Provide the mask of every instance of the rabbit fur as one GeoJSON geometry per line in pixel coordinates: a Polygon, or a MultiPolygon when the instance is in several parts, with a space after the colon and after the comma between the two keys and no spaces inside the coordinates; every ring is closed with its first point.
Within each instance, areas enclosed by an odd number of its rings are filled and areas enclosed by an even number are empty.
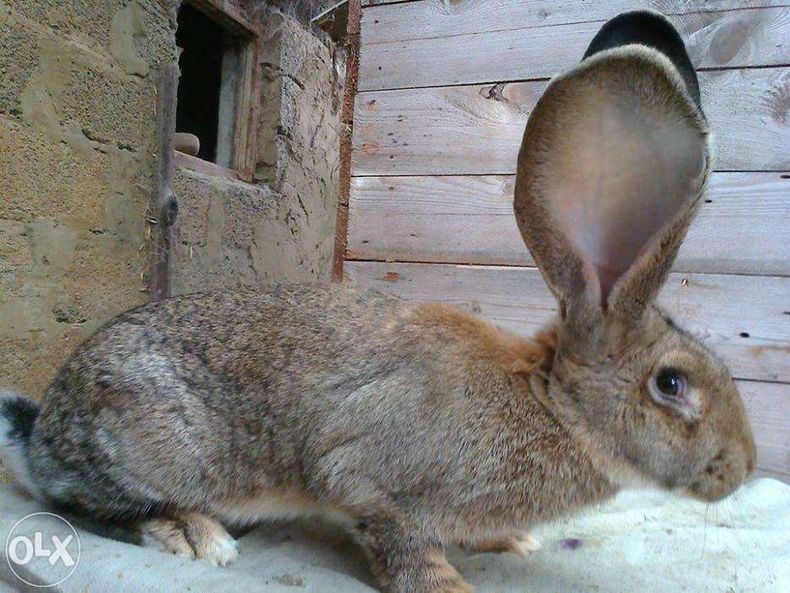
{"type": "Polygon", "coordinates": [[[118,316],[81,345],[58,373],[39,406],[9,393],[0,400],[0,451],[34,495],[55,505],[134,527],[143,543],[224,566],[239,554],[224,525],[327,512],[342,520],[365,551],[381,589],[395,593],[460,592],[472,589],[445,559],[444,546],[460,543],[471,549],[517,551],[529,528],[609,498],[621,488],[644,485],[681,491],[704,500],[717,500],[731,493],[755,468],[755,445],[741,399],[726,367],[704,345],[678,327],[654,302],[698,205],[710,167],[707,124],[697,102],[696,77],[675,59],[679,37],[662,17],[644,12],[617,17],[598,41],[603,48],[552,82],[530,118],[519,158],[515,202],[516,217],[525,241],[559,303],[559,316],[535,337],[523,338],[448,305],[413,303],[379,292],[338,285],[277,285],[268,289],[181,296],[145,305],[118,316]],[[664,368],[684,389],[673,394],[656,391],[656,377],[664,368]],[[635,45],[633,32],[647,27],[675,52],[656,44],[635,45]],[[626,38],[625,46],[608,42],[612,30],[626,38]]]}

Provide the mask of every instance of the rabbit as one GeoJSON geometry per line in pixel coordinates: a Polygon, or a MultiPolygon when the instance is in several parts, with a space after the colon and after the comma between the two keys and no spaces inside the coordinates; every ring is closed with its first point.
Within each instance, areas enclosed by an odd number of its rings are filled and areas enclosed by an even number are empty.
{"type": "Polygon", "coordinates": [[[509,333],[484,319],[445,304],[417,304],[391,295],[346,285],[276,285],[264,290],[185,295],[150,303],[117,316],[80,346],[60,370],[39,405],[9,393],[1,399],[2,454],[23,485],[41,500],[103,520],[131,525],[143,544],[224,566],[237,558],[239,548],[224,526],[324,513],[341,520],[363,550],[381,589],[393,593],[459,593],[473,590],[445,557],[445,546],[460,544],[471,549],[516,551],[530,528],[608,499],[624,488],[656,487],[714,502],[732,493],[755,469],[755,443],[741,398],[726,366],[699,341],[682,329],[654,303],[700,202],[710,168],[709,130],[700,106],[696,77],[677,31],[658,13],[639,11],[617,16],[600,30],[580,64],[552,80],[529,119],[518,158],[514,211],[523,239],[558,303],[558,317],[532,338],[509,333]]]}

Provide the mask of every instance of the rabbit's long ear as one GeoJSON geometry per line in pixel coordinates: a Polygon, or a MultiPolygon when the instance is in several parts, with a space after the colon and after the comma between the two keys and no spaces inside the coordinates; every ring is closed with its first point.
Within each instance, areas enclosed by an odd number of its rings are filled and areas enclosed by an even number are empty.
{"type": "Polygon", "coordinates": [[[700,108],[697,81],[681,39],[668,21],[656,13],[640,11],[621,15],[606,24],[593,41],[582,63],[552,81],[529,119],[519,155],[514,209],[523,238],[564,311],[579,314],[618,310],[629,315],[640,315],[664,282],[694,214],[709,171],[707,123],[700,108]]]}

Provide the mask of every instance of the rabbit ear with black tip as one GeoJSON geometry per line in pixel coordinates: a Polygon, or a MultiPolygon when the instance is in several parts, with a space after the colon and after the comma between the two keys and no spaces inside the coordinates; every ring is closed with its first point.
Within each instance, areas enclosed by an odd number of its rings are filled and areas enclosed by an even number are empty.
{"type": "Polygon", "coordinates": [[[514,209],[522,236],[565,314],[589,319],[603,311],[639,317],[663,284],[695,212],[709,172],[708,128],[700,107],[697,80],[681,39],[668,20],[656,13],[642,11],[623,14],[608,22],[594,39],[579,66],[552,80],[530,117],[519,154],[514,209]]]}

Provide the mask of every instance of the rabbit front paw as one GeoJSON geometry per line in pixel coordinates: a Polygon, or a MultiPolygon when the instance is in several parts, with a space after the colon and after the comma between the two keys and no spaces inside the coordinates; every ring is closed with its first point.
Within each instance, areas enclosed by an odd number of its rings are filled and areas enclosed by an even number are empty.
{"type": "Polygon", "coordinates": [[[398,520],[377,517],[369,520],[360,521],[357,527],[357,537],[368,555],[371,568],[383,589],[388,593],[473,593],[473,589],[446,559],[443,547],[439,541],[425,533],[412,521],[402,519],[398,520]]]}
{"type": "Polygon", "coordinates": [[[466,542],[462,543],[461,547],[465,550],[472,553],[512,553],[524,557],[530,552],[536,551],[541,549],[541,544],[528,533],[524,532],[512,536],[481,540],[470,543],[466,542]]]}
{"type": "Polygon", "coordinates": [[[170,516],[151,519],[140,523],[138,527],[142,545],[156,548],[180,556],[205,560],[216,566],[225,566],[235,561],[239,554],[237,541],[230,536],[221,524],[209,517],[195,513],[175,513],[170,516]]]}

